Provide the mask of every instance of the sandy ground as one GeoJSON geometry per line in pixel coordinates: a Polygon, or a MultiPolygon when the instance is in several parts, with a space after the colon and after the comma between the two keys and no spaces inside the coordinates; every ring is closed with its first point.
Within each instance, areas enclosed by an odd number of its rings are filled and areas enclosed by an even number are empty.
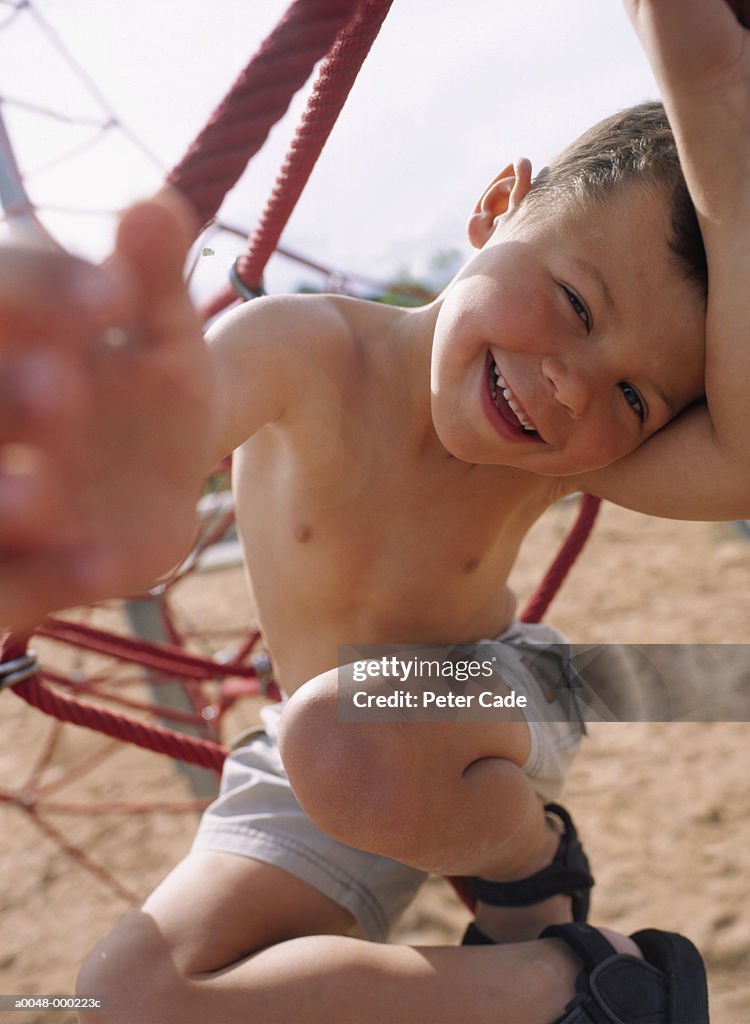
{"type": "MultiPolygon", "coordinates": [[[[709,967],[714,1024],[746,1024],[750,1002],[750,917],[745,898],[750,878],[750,758],[747,723],[673,723],[600,724],[593,728],[563,794],[583,833],[597,876],[593,918],[625,932],[648,926],[684,931],[701,947],[709,967]]],[[[747,641],[750,606],[750,546],[731,525],[663,523],[607,507],[592,541],[548,617],[580,643],[742,643],[747,641]]],[[[0,805],[2,844],[0,879],[0,993],[72,993],[78,965],[95,940],[119,918],[129,903],[75,863],[38,829],[24,807],[33,766],[53,729],[48,720],[8,692],[2,698],[5,741],[0,750],[0,790],[17,795],[15,804],[0,805]]],[[[57,813],[46,820],[109,870],[134,896],[143,896],[188,848],[195,822],[194,814],[120,814],[69,816],[57,813]]],[[[93,770],[50,798],[80,802],[184,799],[188,794],[184,779],[165,758],[121,745],[93,770]]],[[[408,911],[394,938],[408,942],[455,943],[468,917],[441,879],[432,881],[408,911]]],[[[249,614],[240,570],[199,575],[179,597],[183,613],[193,621],[238,624],[249,614]]],[[[574,510],[566,505],[552,509],[530,537],[515,575],[519,590],[527,593],[550,558],[574,510]]],[[[43,782],[51,787],[64,771],[107,747],[108,741],[78,728],[64,727],[43,782]]],[[[71,1022],[71,1014],[17,1012],[0,1015],[14,1024],[71,1022]]],[[[44,662],[71,665],[71,655],[44,648],[44,662]]],[[[255,713],[248,706],[228,726],[236,729],[255,713]]],[[[747,669],[737,667],[737,686],[748,686],[747,669]]],[[[691,682],[709,689],[711,678],[691,682]]]]}

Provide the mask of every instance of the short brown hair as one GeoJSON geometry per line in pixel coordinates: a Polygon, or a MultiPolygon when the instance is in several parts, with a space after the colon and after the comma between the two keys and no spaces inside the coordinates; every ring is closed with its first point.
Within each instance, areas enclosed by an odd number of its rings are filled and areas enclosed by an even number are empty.
{"type": "Polygon", "coordinates": [[[667,195],[670,203],[672,236],[668,241],[682,271],[688,279],[694,281],[706,296],[708,277],[706,255],[697,217],[681,168],[675,140],[663,106],[660,102],[647,102],[629,108],[596,124],[563,151],[537,174],[525,201],[534,206],[538,202],[602,199],[621,185],[631,183],[654,187],[667,195]]]}

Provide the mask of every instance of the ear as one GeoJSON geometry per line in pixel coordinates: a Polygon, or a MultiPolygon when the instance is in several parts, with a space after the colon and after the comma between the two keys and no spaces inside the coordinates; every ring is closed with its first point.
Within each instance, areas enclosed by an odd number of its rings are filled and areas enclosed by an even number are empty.
{"type": "Polygon", "coordinates": [[[532,170],[530,161],[522,157],[513,164],[509,164],[490,184],[477,203],[469,219],[467,233],[471,245],[478,249],[482,248],[493,234],[499,219],[505,215],[512,215],[518,208],[529,190],[531,184],[532,170]]]}

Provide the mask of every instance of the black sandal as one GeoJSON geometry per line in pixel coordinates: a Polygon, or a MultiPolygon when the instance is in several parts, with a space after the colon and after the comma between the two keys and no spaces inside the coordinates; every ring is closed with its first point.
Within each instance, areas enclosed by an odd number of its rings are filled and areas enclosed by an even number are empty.
{"type": "Polygon", "coordinates": [[[576,996],[567,1005],[563,1015],[552,1024],[708,1024],[708,995],[704,962],[696,947],[686,938],[678,934],[654,930],[640,931],[630,936],[640,949],[645,959],[618,953],[600,932],[585,924],[550,925],[539,938],[560,938],[585,964],[576,981],[576,996]]]}
{"type": "MultiPolygon", "coordinates": [[[[496,906],[517,907],[533,905],[555,895],[569,895],[572,900],[573,920],[580,923],[587,921],[590,889],[594,884],[587,857],[578,838],[577,831],[568,812],[559,805],[551,803],[545,806],[545,812],[558,818],[562,824],[563,830],[554,859],[548,866],[528,878],[517,881],[504,883],[477,878],[471,879],[471,892],[474,899],[496,906]]],[[[473,922],[468,927],[462,939],[462,945],[475,945],[494,944],[473,922]]]]}

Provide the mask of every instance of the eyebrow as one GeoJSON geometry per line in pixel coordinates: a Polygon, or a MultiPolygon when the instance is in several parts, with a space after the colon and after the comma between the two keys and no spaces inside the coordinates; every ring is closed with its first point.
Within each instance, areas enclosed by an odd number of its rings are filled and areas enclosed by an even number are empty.
{"type": "Polygon", "coordinates": [[[606,280],[599,268],[582,257],[572,256],[571,259],[579,268],[591,278],[600,291],[608,308],[612,312],[616,312],[615,302],[606,280]]]}

